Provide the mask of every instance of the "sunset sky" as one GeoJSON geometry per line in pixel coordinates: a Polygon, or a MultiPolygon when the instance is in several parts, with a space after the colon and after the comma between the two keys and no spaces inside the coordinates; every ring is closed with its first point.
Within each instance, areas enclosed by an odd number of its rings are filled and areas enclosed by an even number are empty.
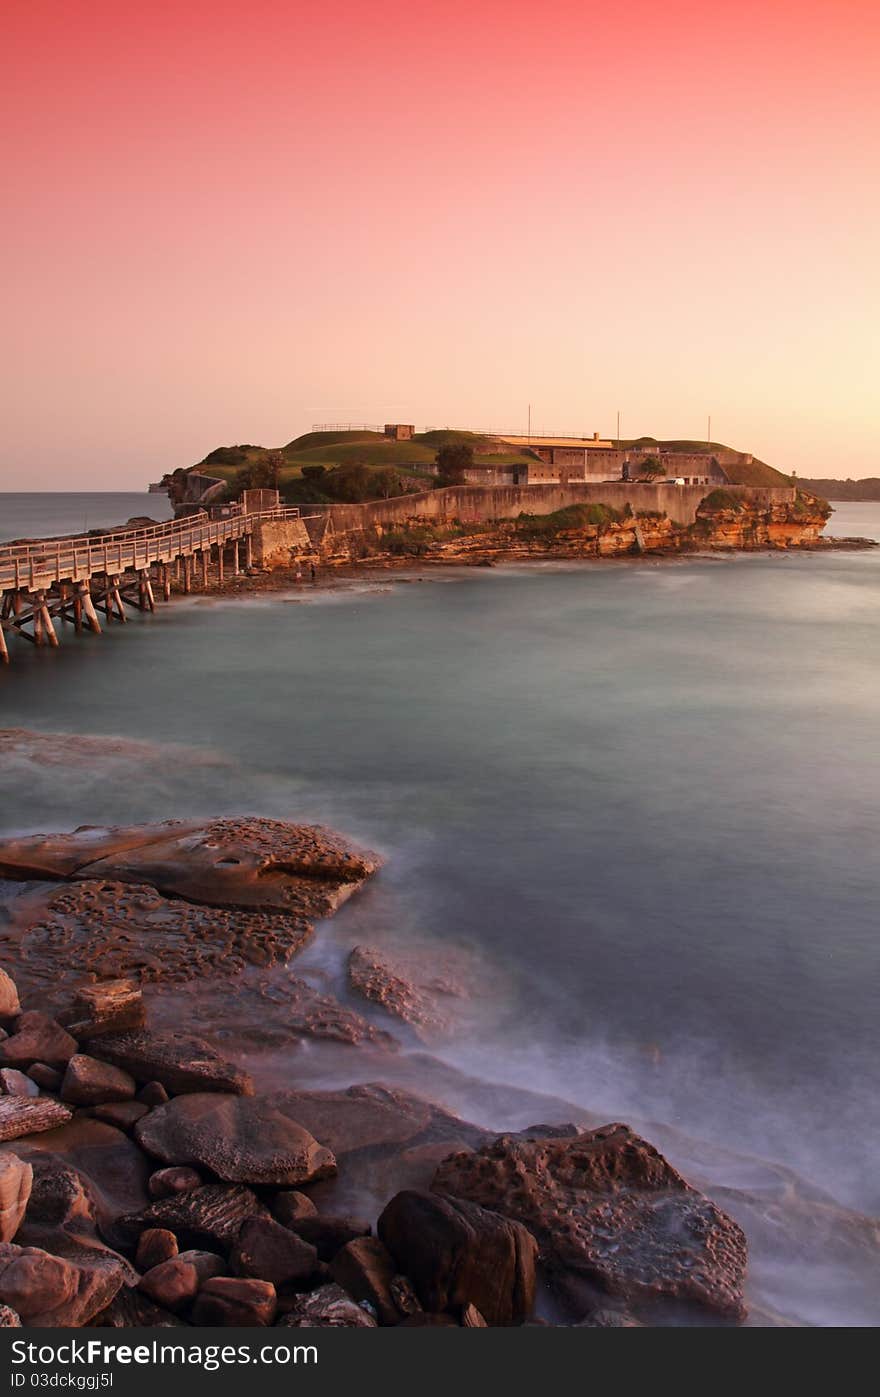
{"type": "Polygon", "coordinates": [[[132,489],[227,442],[283,443],[320,421],[393,421],[506,429],[524,427],[529,403],[536,429],[613,433],[619,408],[624,435],[703,436],[711,412],[713,436],[802,475],[880,475],[877,321],[878,304],[880,7],[875,0],[636,0],[622,7],[585,0],[374,0],[150,0],[16,0],[3,19],[4,260],[3,413],[0,489],[132,489]]]}

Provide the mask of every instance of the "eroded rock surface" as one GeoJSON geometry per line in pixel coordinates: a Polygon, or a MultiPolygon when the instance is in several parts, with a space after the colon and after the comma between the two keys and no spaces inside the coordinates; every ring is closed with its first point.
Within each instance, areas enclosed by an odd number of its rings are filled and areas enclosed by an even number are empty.
{"type": "Polygon", "coordinates": [[[379,868],[379,856],[357,849],[336,833],[323,827],[256,818],[231,818],[205,823],[170,821],[161,824],[126,827],[81,827],[67,834],[29,836],[0,842],[0,872],[12,878],[95,879],[147,884],[168,895],[213,906],[293,910],[308,915],[327,915],[345,896],[379,868]]]}
{"type": "Polygon", "coordinates": [[[746,1239],[740,1227],[707,1198],[689,1186],[656,1149],[624,1125],[615,1124],[570,1139],[534,1140],[503,1137],[473,1153],[457,1153],[439,1166],[432,1186],[440,1192],[473,1201],[520,1221],[537,1237],[543,1258],[553,1269],[578,1275],[627,1300],[650,1300],[667,1297],[698,1303],[731,1320],[744,1318],[743,1286],[746,1263],[746,1239]]]}
{"type": "Polygon", "coordinates": [[[150,1112],[135,1128],[136,1139],[149,1154],[166,1164],[202,1167],[226,1182],[291,1187],[333,1175],[337,1166],[332,1152],[316,1140],[285,1107],[282,1093],[272,1098],[245,1097],[212,1093],[198,1093],[177,1097],[150,1112]]]}

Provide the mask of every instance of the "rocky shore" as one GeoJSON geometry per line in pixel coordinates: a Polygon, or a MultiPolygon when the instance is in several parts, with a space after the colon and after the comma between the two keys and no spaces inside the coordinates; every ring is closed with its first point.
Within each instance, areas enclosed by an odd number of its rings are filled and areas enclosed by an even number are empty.
{"type": "MultiPolygon", "coordinates": [[[[377,870],[380,860],[324,828],[244,819],[121,828],[83,828],[66,835],[28,837],[0,842],[0,872],[26,887],[21,916],[3,929],[0,989],[0,1315],[5,1326],[255,1325],[355,1327],[437,1325],[475,1327],[546,1322],[595,1326],[743,1321],[747,1248],[743,1229],[630,1127],[551,1121],[501,1136],[401,1087],[372,1083],[336,1090],[258,1089],[247,1065],[180,1022],[162,1027],[161,1003],[174,986],[206,985],[228,999],[230,1021],[248,977],[272,976],[276,1003],[283,993],[276,975],[312,935],[314,918],[327,916],[377,870]],[[346,1204],[351,1198],[377,1201],[363,1216],[346,1204]]],[[[450,1009],[466,991],[454,971],[391,963],[372,947],[358,946],[348,958],[350,992],[385,1015],[389,1029],[291,976],[283,1010],[286,1032],[394,1053],[394,1022],[427,1039],[447,1027],[450,1009]]]]}

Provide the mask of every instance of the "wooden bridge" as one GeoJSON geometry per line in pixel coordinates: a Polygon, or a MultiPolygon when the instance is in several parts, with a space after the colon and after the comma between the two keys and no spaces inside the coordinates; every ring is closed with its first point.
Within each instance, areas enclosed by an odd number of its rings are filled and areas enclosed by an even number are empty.
{"type": "Polygon", "coordinates": [[[142,611],[154,611],[157,595],[170,601],[173,585],[186,594],[199,582],[207,587],[211,567],[222,584],[228,567],[234,575],[253,564],[253,533],[257,523],[301,516],[298,508],[278,508],[258,513],[241,513],[213,520],[201,515],[138,529],[0,545],[0,662],[9,663],[8,634],[16,635],[38,646],[58,646],[62,626],[69,622],[77,633],[85,629],[101,634],[103,622],[126,622],[126,605],[142,611]]]}

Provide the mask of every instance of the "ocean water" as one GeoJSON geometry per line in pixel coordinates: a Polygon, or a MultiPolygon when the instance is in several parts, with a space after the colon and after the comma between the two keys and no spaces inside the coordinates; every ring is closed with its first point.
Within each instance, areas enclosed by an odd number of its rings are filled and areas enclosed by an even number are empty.
{"type": "Polygon", "coordinates": [[[160,522],[172,517],[173,511],[167,495],[142,492],[46,493],[0,492],[0,543],[15,539],[85,533],[92,529],[109,528],[126,523],[131,517],[148,517],[160,522]]]}
{"type": "MultiPolygon", "coordinates": [[[[879,1211],[877,1066],[880,1044],[877,845],[880,834],[880,551],[445,570],[413,581],[239,601],[179,601],[102,637],[65,635],[55,653],[16,644],[13,662],[0,677],[2,727],[116,739],[78,759],[76,745],[51,762],[15,745],[0,760],[0,827],[4,832],[233,812],[327,821],[385,854],[381,875],[320,931],[316,957],[366,941],[394,948],[417,942],[472,955],[491,989],[472,1024],[438,1055],[471,1074],[554,1093],[611,1119],[655,1121],[785,1164],[847,1206],[879,1211]]],[[[828,532],[880,537],[880,506],[844,504],[828,532]]]]}

